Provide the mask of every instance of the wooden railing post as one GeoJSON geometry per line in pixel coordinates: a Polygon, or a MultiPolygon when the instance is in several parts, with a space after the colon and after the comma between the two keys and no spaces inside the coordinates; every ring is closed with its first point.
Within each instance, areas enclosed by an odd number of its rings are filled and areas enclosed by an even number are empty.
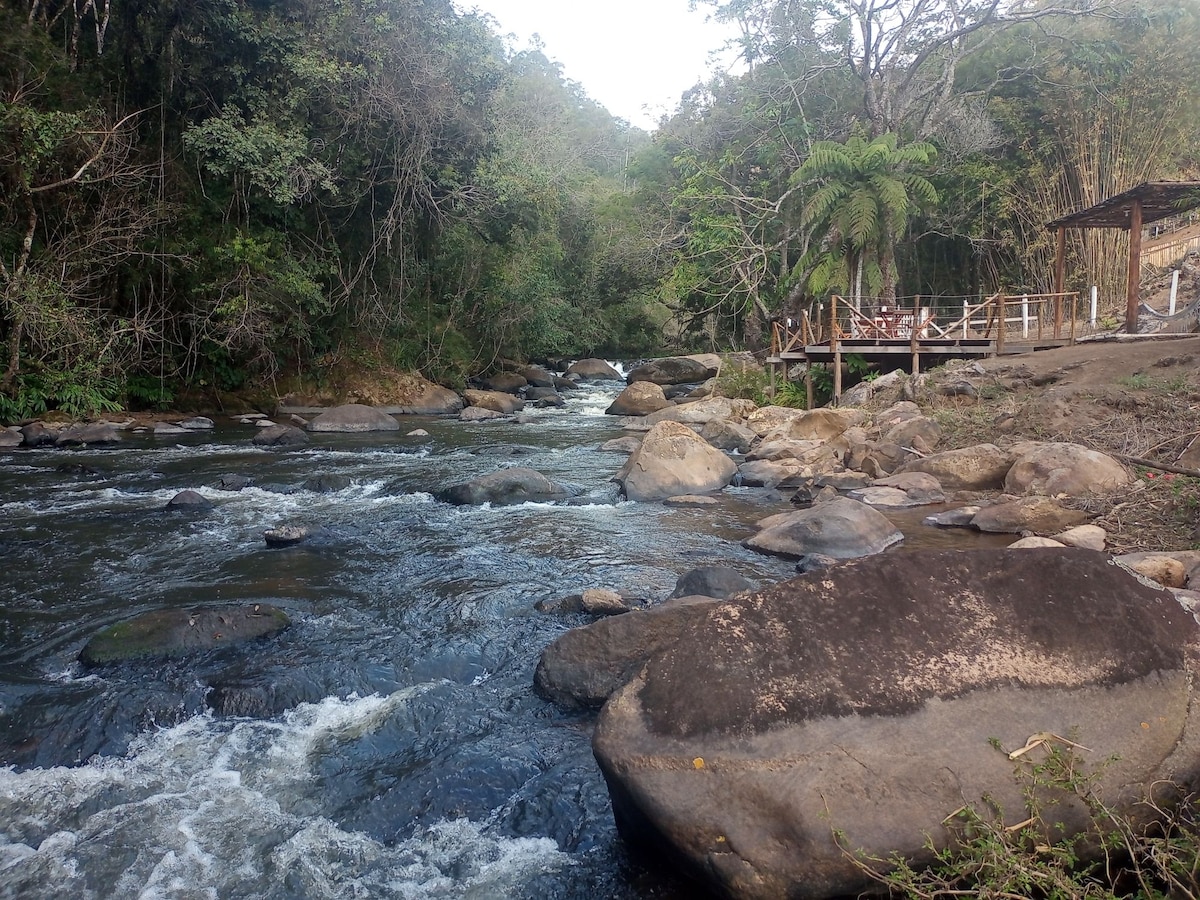
{"type": "Polygon", "coordinates": [[[1005,343],[1006,317],[1006,298],[1003,293],[999,293],[996,298],[998,317],[997,348],[997,355],[1003,355],[1005,343]]]}
{"type": "Polygon", "coordinates": [[[914,301],[913,320],[910,337],[911,367],[911,374],[914,376],[918,375],[920,370],[919,363],[919,337],[921,314],[921,309],[919,295],[914,301]]]}
{"type": "Polygon", "coordinates": [[[840,399],[842,383],[841,362],[841,348],[837,330],[837,314],[838,296],[834,294],[831,298],[831,346],[833,350],[834,364],[834,378],[832,403],[836,406],[840,399]]]}

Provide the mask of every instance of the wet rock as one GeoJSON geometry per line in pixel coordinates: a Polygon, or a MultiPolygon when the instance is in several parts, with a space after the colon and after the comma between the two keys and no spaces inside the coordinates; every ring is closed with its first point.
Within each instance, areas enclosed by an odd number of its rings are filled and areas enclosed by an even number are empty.
{"type": "Polygon", "coordinates": [[[179,492],[168,501],[166,508],[172,509],[202,511],[213,508],[212,502],[194,490],[185,490],[179,492]]]}
{"type": "Polygon", "coordinates": [[[726,567],[710,566],[690,570],[679,577],[673,590],[667,599],[673,599],[689,596],[700,596],[724,599],[739,593],[753,590],[757,587],[756,583],[732,569],[726,567]]]}
{"type": "Polygon", "coordinates": [[[234,492],[240,491],[252,485],[252,479],[239,475],[224,475],[219,478],[212,485],[215,489],[234,492]]]}
{"type": "Polygon", "coordinates": [[[438,385],[422,381],[418,390],[408,397],[406,402],[403,406],[391,408],[391,412],[404,415],[449,415],[459,412],[464,406],[463,398],[451,389],[438,385]]]}
{"type": "Polygon", "coordinates": [[[552,502],[566,499],[570,493],[564,486],[554,482],[536,470],[520,467],[512,467],[437,491],[433,494],[437,500],[457,505],[479,505],[490,503],[495,506],[513,505],[528,502],[552,502]]]}
{"type": "Polygon", "coordinates": [[[283,449],[303,446],[307,444],[309,439],[306,433],[300,429],[290,425],[273,425],[261,429],[252,440],[253,445],[278,449],[283,449]]]}
{"type": "Polygon", "coordinates": [[[529,387],[524,394],[525,399],[529,401],[552,400],[562,400],[557,390],[553,387],[529,387]]]}
{"type": "Polygon", "coordinates": [[[298,525],[282,525],[263,531],[263,537],[267,546],[273,548],[280,548],[292,546],[318,538],[327,537],[328,531],[322,526],[298,525]]]}
{"type": "Polygon", "coordinates": [[[624,380],[616,370],[604,360],[592,358],[577,361],[569,366],[566,371],[567,376],[574,375],[585,381],[620,381],[624,380]]]}
{"type": "Polygon", "coordinates": [[[607,415],[632,416],[644,416],[672,405],[664,394],[662,387],[655,383],[647,381],[640,381],[631,384],[620,393],[605,411],[607,415]]]}
{"type": "Polygon", "coordinates": [[[309,422],[306,427],[309,432],[336,433],[356,433],[400,431],[400,426],[394,417],[376,408],[360,404],[346,404],[325,411],[309,422]]]}
{"type": "Polygon", "coordinates": [[[185,435],[194,433],[179,425],[160,421],[153,423],[152,432],[155,437],[167,437],[185,435]]]}
{"type": "Polygon", "coordinates": [[[685,597],[666,601],[658,606],[604,619],[566,632],[543,651],[535,672],[534,685],[539,695],[565,709],[590,708],[598,707],[631,678],[654,651],[679,639],[688,623],[676,614],[680,608],[695,605],[714,605],[722,602],[708,597],[685,597]]]}
{"type": "Polygon", "coordinates": [[[24,437],[20,430],[13,428],[0,428],[0,449],[10,449],[18,447],[22,445],[24,441],[24,437]]]}
{"type": "MultiPolygon", "coordinates": [[[[1041,762],[1062,741],[1038,735],[1067,735],[1083,744],[1081,769],[1094,774],[1096,796],[1139,823],[1149,814],[1141,801],[1161,778],[1195,784],[1200,763],[1196,724],[1189,719],[1200,629],[1169,592],[1143,585],[1098,554],[1072,549],[1039,551],[913,552],[843,564],[738,599],[665,612],[656,633],[670,635],[630,665],[621,663],[623,646],[590,641],[592,671],[634,674],[608,699],[596,726],[593,749],[609,789],[619,831],[627,845],[676,863],[719,895],[754,900],[854,896],[875,887],[858,858],[889,859],[895,852],[919,868],[951,840],[946,818],[982,797],[1012,825],[1026,814],[1025,785],[1008,753],[1027,746],[1027,766],[1041,762]]],[[[1087,806],[1063,802],[1053,813],[1068,835],[1089,825],[1087,806]]],[[[627,624],[635,641],[639,614],[597,624],[627,624]]]]}
{"type": "Polygon", "coordinates": [[[76,475],[87,477],[100,477],[104,475],[102,471],[84,463],[61,463],[55,467],[55,471],[61,474],[76,475]]]}
{"type": "Polygon", "coordinates": [[[35,422],[24,426],[20,430],[23,437],[23,444],[27,447],[40,447],[54,444],[58,433],[41,422],[35,422]]]}
{"type": "Polygon", "coordinates": [[[317,493],[335,493],[349,488],[352,483],[350,477],[339,474],[331,473],[310,477],[303,483],[303,489],[317,493]]]}
{"type": "Polygon", "coordinates": [[[525,408],[525,402],[519,398],[505,392],[474,390],[468,390],[463,393],[469,408],[480,408],[508,415],[513,414],[525,408]]]}
{"type": "Polygon", "coordinates": [[[1005,478],[1004,490],[1012,494],[1041,494],[1052,496],[1063,494],[1072,497],[1111,492],[1132,483],[1132,478],[1123,465],[1106,454],[1073,443],[1045,443],[1036,445],[1028,452],[1018,456],[1005,478]]]}
{"type": "Polygon", "coordinates": [[[418,428],[411,431],[406,434],[407,437],[412,437],[423,438],[430,437],[430,433],[423,429],[418,428]]]}
{"type": "Polygon", "coordinates": [[[863,503],[843,497],[809,508],[773,516],[759,523],[763,530],[743,542],[743,546],[761,553],[796,559],[815,553],[839,559],[847,559],[874,555],[903,540],[903,535],[882,514],[863,503]]]}
{"type": "Polygon", "coordinates": [[[678,495],[694,493],[705,494],[727,487],[738,467],[723,453],[710,446],[686,426],[672,422],[661,422],[650,429],[641,444],[614,478],[628,499],[638,501],[659,500],[678,495]]]}
{"type": "Polygon", "coordinates": [[[55,441],[56,445],[61,447],[78,446],[103,446],[119,443],[121,439],[115,425],[107,422],[72,425],[58,433],[55,441]]]}
{"type": "Polygon", "coordinates": [[[1047,497],[1031,497],[1014,501],[997,503],[984,508],[971,519],[971,526],[985,532],[1019,534],[1025,532],[1033,532],[1043,535],[1055,533],[1086,522],[1088,515],[1082,511],[1064,508],[1047,497]]]}
{"type": "Polygon", "coordinates": [[[850,498],[867,504],[873,507],[901,509],[944,502],[944,495],[938,495],[933,499],[910,496],[908,493],[897,488],[882,486],[873,486],[852,490],[847,494],[850,498]]]}
{"type": "Polygon", "coordinates": [[[105,628],[88,641],[80,655],[81,663],[91,666],[143,658],[174,657],[240,643],[277,633],[290,625],[290,618],[281,610],[265,603],[235,607],[210,607],[191,609],[166,609],[149,612],[105,628]]]}

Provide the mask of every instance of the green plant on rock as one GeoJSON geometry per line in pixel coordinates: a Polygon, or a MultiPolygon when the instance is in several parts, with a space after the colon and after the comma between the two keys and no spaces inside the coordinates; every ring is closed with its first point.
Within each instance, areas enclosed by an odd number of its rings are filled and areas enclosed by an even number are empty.
{"type": "MultiPolygon", "coordinates": [[[[939,845],[929,838],[926,844],[933,862],[920,867],[899,855],[884,860],[848,850],[844,833],[834,830],[835,839],[867,874],[895,896],[919,898],[1037,898],[1072,900],[1076,898],[1159,900],[1200,897],[1200,806],[1193,796],[1165,808],[1148,798],[1137,820],[1114,809],[1100,798],[1097,785],[1107,763],[1088,768],[1082,756],[1087,750],[1071,740],[1047,733],[1035,734],[1025,746],[1006,755],[1015,759],[1026,807],[1018,822],[1007,825],[1006,811],[990,796],[956,809],[942,822],[950,837],[939,845]],[[1064,820],[1081,811],[1090,818],[1091,826],[1082,833],[1066,828],[1064,820]]],[[[1184,796],[1175,785],[1155,785],[1155,796],[1184,796]]],[[[992,746],[1004,753],[998,741],[992,740],[992,746]]]]}

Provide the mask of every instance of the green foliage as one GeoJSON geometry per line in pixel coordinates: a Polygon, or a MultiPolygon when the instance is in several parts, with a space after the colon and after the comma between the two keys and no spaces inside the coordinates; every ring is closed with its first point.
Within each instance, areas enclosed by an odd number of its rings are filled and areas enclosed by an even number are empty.
{"type": "Polygon", "coordinates": [[[29,373],[17,376],[14,382],[14,389],[9,393],[0,393],[0,422],[9,423],[38,417],[55,409],[73,418],[87,418],[108,412],[116,412],[123,408],[120,401],[121,391],[119,385],[113,380],[86,369],[78,369],[70,371],[29,373]]]}
{"type": "Polygon", "coordinates": [[[161,411],[169,409],[175,398],[175,393],[168,381],[161,377],[144,374],[134,374],[127,377],[124,392],[127,404],[130,409],[153,409],[161,411]]]}

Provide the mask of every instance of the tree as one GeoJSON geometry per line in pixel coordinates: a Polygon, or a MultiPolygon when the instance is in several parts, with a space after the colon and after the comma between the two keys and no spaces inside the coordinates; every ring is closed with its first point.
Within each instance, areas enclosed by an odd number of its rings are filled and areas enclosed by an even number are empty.
{"type": "Polygon", "coordinates": [[[869,140],[857,133],[843,143],[824,141],[814,144],[811,155],[793,176],[793,181],[813,188],[804,208],[805,221],[821,240],[815,242],[815,265],[810,276],[811,289],[818,294],[835,287],[850,292],[854,307],[860,310],[865,286],[871,295],[878,291],[884,300],[895,300],[895,242],[916,213],[937,203],[937,193],[928,180],[912,168],[929,166],[937,155],[934,146],[923,141],[898,148],[896,136],[888,133],[869,140]]]}

